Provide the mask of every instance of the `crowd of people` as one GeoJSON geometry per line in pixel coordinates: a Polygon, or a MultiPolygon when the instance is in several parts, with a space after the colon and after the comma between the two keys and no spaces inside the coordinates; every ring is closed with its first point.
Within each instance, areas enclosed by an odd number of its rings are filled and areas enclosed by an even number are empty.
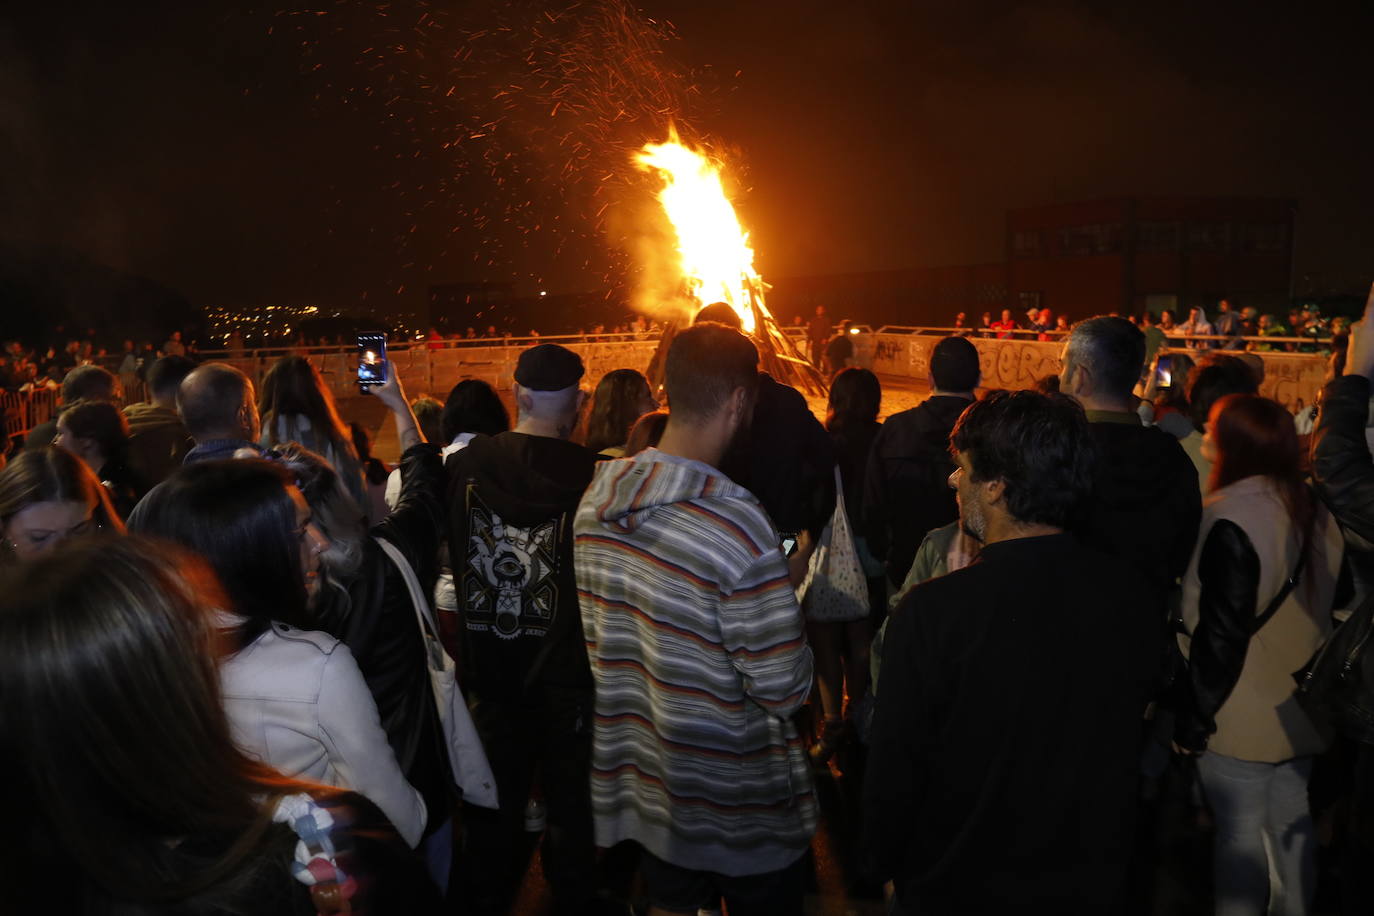
{"type": "Polygon", "coordinates": [[[65,328],[58,328],[52,343],[42,347],[29,347],[16,340],[6,341],[0,349],[0,390],[23,393],[58,390],[67,374],[81,366],[98,366],[112,371],[120,377],[127,387],[144,379],[155,360],[167,355],[197,357],[198,346],[195,341],[183,342],[181,331],[174,331],[159,346],[148,340],[137,345],[133,339],[124,339],[122,346],[112,349],[99,344],[94,329],[74,336],[67,333],[65,328]]]}
{"type": "MultiPolygon", "coordinates": [[[[1343,348],[1348,337],[1349,320],[1343,316],[1323,316],[1319,307],[1310,303],[1291,308],[1285,316],[1260,312],[1254,307],[1238,307],[1231,299],[1221,298],[1211,319],[1203,307],[1189,308],[1187,317],[1180,321],[1172,309],[1163,309],[1156,315],[1148,311],[1138,315],[1122,316],[1150,336],[1152,349],[1165,339],[1174,339],[1179,348],[1238,350],[1262,352],[1331,352],[1343,348]],[[1244,339],[1258,337],[1295,338],[1271,343],[1244,339]]],[[[1051,309],[1032,307],[1026,311],[1024,321],[1018,322],[1011,309],[1003,309],[996,321],[991,311],[983,312],[979,325],[971,324],[966,312],[956,313],[952,328],[962,335],[1002,339],[1062,340],[1072,329],[1066,315],[1053,316],[1051,309]]]]}
{"type": "Polygon", "coordinates": [[[1172,773],[1196,772],[1195,803],[1214,824],[1212,893],[1217,914],[1308,913],[1315,895],[1318,837],[1308,786],[1318,760],[1337,767],[1340,802],[1329,836],[1350,914],[1374,900],[1374,695],[1355,692],[1364,716],[1338,730],[1299,702],[1293,677],[1340,628],[1369,627],[1374,464],[1368,437],[1374,328],[1356,325],[1307,437],[1284,408],[1258,395],[1263,364],[1226,352],[1203,353],[1164,384],[1147,330],[1109,315],[1065,328],[1061,373],[1027,391],[984,390],[976,347],[958,332],[933,347],[926,400],[881,422],[881,382],[836,350],[824,422],[793,387],[766,373],[733,308],[718,302],[670,339],[659,380],[621,367],[587,390],[581,356],[550,342],[520,352],[508,411],[498,391],[475,379],[411,404],[396,374],[370,390],[387,410],[402,452],[394,471],[370,455],[370,432],[347,420],[309,359],[284,356],[257,383],[233,366],[168,353],[146,366],[147,401],[123,407],[120,375],[96,365],[73,366],[62,380],[62,412],[0,470],[0,730],[6,803],[18,817],[6,898],[22,911],[259,914],[509,912],[528,867],[527,831],[543,832],[540,865],[557,913],[625,912],[627,901],[658,913],[801,914],[825,778],[841,774],[860,788],[858,844],[864,887],[886,888],[892,913],[1149,912],[1154,805],[1172,773]]]}

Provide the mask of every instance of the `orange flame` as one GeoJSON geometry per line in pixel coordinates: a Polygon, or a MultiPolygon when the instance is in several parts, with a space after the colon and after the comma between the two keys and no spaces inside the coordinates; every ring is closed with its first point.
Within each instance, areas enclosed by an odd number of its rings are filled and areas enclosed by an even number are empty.
{"type": "Polygon", "coordinates": [[[678,142],[675,132],[670,132],[669,140],[660,144],[646,144],[635,160],[642,169],[655,172],[664,183],[657,197],[676,234],[681,272],[688,295],[700,306],[719,301],[728,302],[739,315],[746,334],[754,332],[755,320],[749,290],[761,287],[761,280],[753,266],[753,250],[722,185],[719,165],[703,154],[678,142]]]}

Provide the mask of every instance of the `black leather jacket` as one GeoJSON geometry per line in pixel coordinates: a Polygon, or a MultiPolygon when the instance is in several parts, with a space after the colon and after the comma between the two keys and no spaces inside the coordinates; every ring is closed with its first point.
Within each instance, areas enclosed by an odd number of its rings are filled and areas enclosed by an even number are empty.
{"type": "MultiPolygon", "coordinates": [[[[344,594],[333,588],[323,588],[317,614],[319,628],[343,641],[352,652],[377,705],[381,723],[406,778],[423,797],[428,810],[427,833],[443,823],[451,807],[451,773],[424,658],[424,651],[410,594],[400,572],[370,536],[364,540],[362,561],[344,594]]],[[[443,472],[438,449],[422,443],[407,450],[401,460],[402,491],[394,510],[369,532],[396,545],[409,560],[427,594],[432,592],[436,574],[436,558],[444,521],[442,500],[443,472]]]]}
{"type": "MultiPolygon", "coordinates": [[[[1368,596],[1374,588],[1374,460],[1365,437],[1365,429],[1368,419],[1371,382],[1363,376],[1347,375],[1333,380],[1325,388],[1316,427],[1312,436],[1312,463],[1314,484],[1318,493],[1339,523],[1345,537],[1350,574],[1359,595],[1368,596]]],[[[1370,677],[1364,677],[1358,680],[1364,690],[1351,701],[1362,710],[1364,721],[1374,722],[1374,687],[1370,677]]],[[[1341,626],[1369,625],[1367,619],[1360,620],[1353,617],[1341,626]]],[[[1351,736],[1366,742],[1374,742],[1374,732],[1351,736]]]]}

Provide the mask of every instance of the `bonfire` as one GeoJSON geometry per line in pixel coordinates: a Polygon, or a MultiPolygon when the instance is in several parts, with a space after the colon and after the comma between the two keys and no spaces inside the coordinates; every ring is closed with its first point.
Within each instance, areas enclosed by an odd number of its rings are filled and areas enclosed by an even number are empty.
{"type": "MultiPolygon", "coordinates": [[[[750,335],[758,348],[763,369],[782,382],[790,384],[811,395],[822,396],[827,392],[823,376],[803,355],[795,340],[784,334],[764,303],[766,285],[753,266],[754,251],[722,184],[720,166],[704,154],[680,143],[674,132],[665,143],[648,144],[635,156],[638,167],[653,173],[663,182],[656,196],[675,234],[683,292],[693,311],[717,301],[729,304],[739,316],[743,330],[750,335]]],[[[647,373],[655,389],[662,381],[663,361],[677,325],[669,322],[647,373]]]]}

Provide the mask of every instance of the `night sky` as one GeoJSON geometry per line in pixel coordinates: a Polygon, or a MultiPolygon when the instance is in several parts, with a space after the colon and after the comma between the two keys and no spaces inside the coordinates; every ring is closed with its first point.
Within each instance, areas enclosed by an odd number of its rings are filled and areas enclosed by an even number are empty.
{"type": "Polygon", "coordinates": [[[1207,4],[960,2],[651,2],[635,9],[615,3],[323,3],[315,10],[205,3],[26,2],[0,12],[0,245],[68,250],[180,290],[196,304],[318,303],[345,307],[416,308],[432,282],[515,281],[522,292],[623,291],[649,185],[627,163],[630,148],[661,137],[669,116],[729,159],[764,278],[1000,260],[1005,208],[1125,195],[1255,195],[1298,199],[1298,290],[1354,290],[1374,273],[1374,123],[1368,55],[1374,6],[1207,4]]]}

